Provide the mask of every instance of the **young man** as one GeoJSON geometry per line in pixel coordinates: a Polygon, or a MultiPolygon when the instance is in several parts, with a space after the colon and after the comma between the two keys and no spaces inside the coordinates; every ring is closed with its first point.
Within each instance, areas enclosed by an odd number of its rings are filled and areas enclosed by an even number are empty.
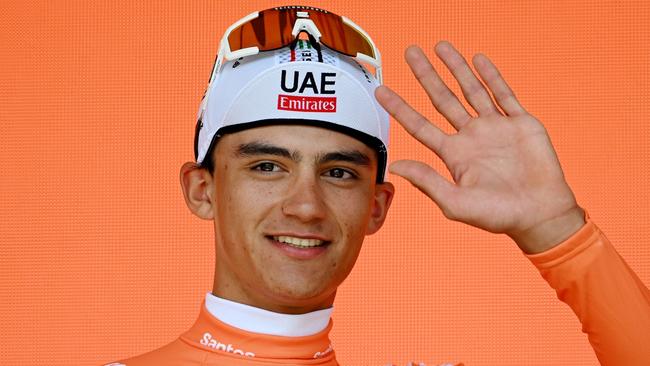
{"type": "Polygon", "coordinates": [[[579,318],[602,365],[638,365],[650,363],[650,292],[630,269],[574,199],[543,125],[523,109],[497,70],[485,56],[475,55],[474,66],[496,99],[496,105],[461,55],[448,43],[440,42],[435,51],[452,72],[478,117],[472,117],[442,81],[420,49],[411,46],[406,53],[406,61],[440,113],[459,131],[449,136],[430,123],[387,87],[381,86],[381,56],[365,33],[346,19],[320,9],[301,7],[283,7],[252,14],[228,28],[199,112],[195,143],[196,162],[185,163],[179,175],[188,208],[198,217],[214,221],[216,253],[214,286],[203,302],[196,323],[178,339],[159,349],[109,365],[338,365],[329,341],[330,315],[337,288],[352,270],[365,236],[376,232],[383,225],[395,189],[384,178],[388,140],[388,111],[417,139],[444,160],[454,179],[452,184],[422,162],[404,161],[393,163],[390,171],[409,180],[433,200],[448,218],[493,232],[508,234],[579,318]],[[348,55],[353,55],[375,67],[374,76],[348,55]]]}

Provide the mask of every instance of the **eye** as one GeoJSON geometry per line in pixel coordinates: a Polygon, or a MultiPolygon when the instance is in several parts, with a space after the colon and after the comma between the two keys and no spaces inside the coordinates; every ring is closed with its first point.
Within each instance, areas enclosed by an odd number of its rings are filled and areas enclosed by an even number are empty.
{"type": "Polygon", "coordinates": [[[263,162],[259,164],[258,164],[253,167],[253,170],[256,170],[264,172],[279,172],[281,168],[277,165],[273,163],[269,162],[263,162]]]}
{"type": "Polygon", "coordinates": [[[339,179],[352,179],[356,178],[356,175],[352,173],[347,170],[340,168],[334,168],[332,169],[331,169],[326,172],[326,176],[339,179]]]}

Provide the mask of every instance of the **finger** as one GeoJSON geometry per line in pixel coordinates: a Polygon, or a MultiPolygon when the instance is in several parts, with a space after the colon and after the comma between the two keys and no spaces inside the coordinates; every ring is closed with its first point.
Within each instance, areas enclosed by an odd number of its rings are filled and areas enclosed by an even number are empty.
{"type": "Polygon", "coordinates": [[[405,53],[405,58],[412,72],[420,84],[425,90],[435,108],[439,112],[458,130],[464,126],[472,117],[455,95],[447,86],[433,67],[429,60],[422,50],[416,46],[409,46],[405,53]]]}
{"type": "Polygon", "coordinates": [[[499,112],[489,94],[470,68],[463,56],[449,43],[445,41],[440,41],[435,48],[436,53],[452,73],[458,82],[465,97],[470,104],[476,111],[480,115],[487,115],[499,112]]]}
{"type": "Polygon", "coordinates": [[[409,105],[397,94],[389,88],[385,86],[381,86],[376,89],[375,94],[378,101],[386,110],[389,114],[393,116],[406,130],[410,134],[425,145],[439,155],[440,148],[447,135],[437,127],[431,123],[409,105]]]}
{"type": "Polygon", "coordinates": [[[389,171],[406,179],[417,188],[432,199],[441,209],[447,218],[451,218],[453,210],[452,204],[459,188],[451,183],[432,168],[426,164],[418,161],[406,160],[401,160],[392,163],[389,168],[389,171]]]}
{"type": "Polygon", "coordinates": [[[512,90],[503,78],[496,66],[483,54],[476,54],[473,59],[473,63],[480,76],[483,79],[494,96],[498,104],[508,116],[513,116],[525,114],[528,112],[520,105],[512,90]]]}

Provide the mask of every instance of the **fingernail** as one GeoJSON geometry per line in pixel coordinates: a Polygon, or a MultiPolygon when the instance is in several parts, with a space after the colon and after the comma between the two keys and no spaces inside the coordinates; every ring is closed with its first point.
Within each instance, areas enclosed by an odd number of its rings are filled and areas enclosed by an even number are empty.
{"type": "Polygon", "coordinates": [[[450,49],[449,43],[446,41],[441,41],[438,46],[439,50],[443,52],[448,52],[450,49]]]}
{"type": "Polygon", "coordinates": [[[476,54],[474,58],[474,62],[477,66],[481,66],[481,67],[485,65],[485,60],[482,54],[476,54]]]}

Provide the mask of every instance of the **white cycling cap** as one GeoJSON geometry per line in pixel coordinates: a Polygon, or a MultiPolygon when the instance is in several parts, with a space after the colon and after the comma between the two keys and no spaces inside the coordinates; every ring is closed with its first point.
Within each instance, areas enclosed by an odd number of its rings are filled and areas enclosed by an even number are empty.
{"type": "Polygon", "coordinates": [[[198,164],[203,161],[221,135],[249,128],[274,124],[295,124],[319,126],[345,133],[362,141],[377,151],[379,167],[376,181],[382,182],[386,171],[389,124],[389,114],[379,105],[374,96],[374,91],[380,84],[371,73],[354,59],[331,50],[319,44],[314,47],[309,41],[298,40],[293,51],[290,46],[226,62],[210,83],[199,108],[195,137],[195,157],[198,164]]]}

